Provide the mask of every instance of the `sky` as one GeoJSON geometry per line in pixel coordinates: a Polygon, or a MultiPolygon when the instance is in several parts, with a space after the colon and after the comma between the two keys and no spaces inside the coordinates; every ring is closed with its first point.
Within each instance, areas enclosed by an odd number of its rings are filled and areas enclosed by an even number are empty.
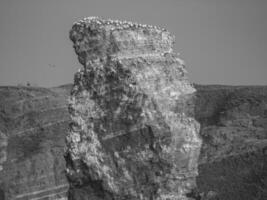
{"type": "Polygon", "coordinates": [[[69,36],[69,32],[74,22],[88,16],[99,16],[105,18],[128,20],[140,23],[160,26],[170,31],[176,38],[174,51],[180,53],[180,57],[185,61],[190,80],[195,83],[204,84],[249,85],[267,85],[267,0],[135,0],[0,0],[0,85],[14,85],[30,83],[36,86],[52,87],[73,82],[73,74],[81,67],[75,54],[69,36]]]}

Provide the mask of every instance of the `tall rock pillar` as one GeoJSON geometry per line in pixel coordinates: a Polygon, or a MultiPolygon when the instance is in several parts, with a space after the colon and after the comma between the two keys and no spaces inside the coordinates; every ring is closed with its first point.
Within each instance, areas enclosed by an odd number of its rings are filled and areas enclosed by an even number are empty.
{"type": "Polygon", "coordinates": [[[67,163],[67,175],[70,183],[69,200],[177,200],[190,199],[186,196],[195,186],[195,177],[197,173],[197,164],[201,143],[199,136],[199,124],[190,116],[188,99],[195,90],[187,79],[183,63],[172,50],[174,38],[168,31],[157,27],[116,20],[105,20],[95,17],[89,17],[74,24],[70,32],[70,38],[73,42],[75,51],[83,68],[76,73],[70,99],[69,110],[72,120],[67,138],[67,148],[65,156],[67,163]]]}

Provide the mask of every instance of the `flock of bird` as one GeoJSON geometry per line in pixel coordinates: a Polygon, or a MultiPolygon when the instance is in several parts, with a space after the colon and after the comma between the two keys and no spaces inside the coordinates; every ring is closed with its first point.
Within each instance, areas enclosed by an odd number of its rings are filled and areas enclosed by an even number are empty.
{"type": "Polygon", "coordinates": [[[157,26],[148,25],[135,23],[133,22],[128,21],[124,21],[108,19],[107,20],[99,18],[100,17],[87,17],[74,23],[74,25],[94,24],[97,25],[101,26],[112,25],[111,30],[123,30],[131,28],[144,28],[153,29],[161,31],[168,31],[164,28],[161,28],[157,26]]]}

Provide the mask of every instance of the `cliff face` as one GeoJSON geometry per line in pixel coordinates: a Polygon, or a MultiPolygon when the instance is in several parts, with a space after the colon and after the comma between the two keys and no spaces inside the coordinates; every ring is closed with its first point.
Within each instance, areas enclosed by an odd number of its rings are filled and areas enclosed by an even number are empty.
{"type": "Polygon", "coordinates": [[[195,97],[195,116],[201,125],[201,135],[203,142],[200,159],[199,172],[199,176],[197,180],[198,186],[201,191],[207,193],[212,190],[213,196],[217,196],[220,200],[227,200],[231,199],[236,200],[267,199],[267,104],[267,87],[261,87],[253,86],[249,87],[201,86],[197,86],[198,91],[195,97]]]}
{"type": "MultiPolygon", "coordinates": [[[[266,143],[267,133],[266,123],[267,117],[267,87],[202,86],[196,85],[197,90],[191,104],[195,117],[201,124],[200,132],[203,142],[199,162],[199,174],[197,181],[198,193],[203,194],[204,199],[237,200],[266,199],[267,177],[266,143]],[[236,123],[244,120],[248,123],[236,123]]],[[[64,198],[68,189],[68,183],[64,176],[65,162],[63,156],[64,139],[69,123],[69,116],[66,105],[71,86],[50,89],[38,88],[4,87],[0,87],[0,163],[2,167],[0,171],[0,200],[25,199],[51,200],[64,198]],[[60,114],[51,119],[54,108],[63,106],[57,110],[60,114]],[[34,132],[28,131],[37,126],[31,121],[39,122],[38,128],[34,132]],[[53,121],[54,125],[48,126],[47,120],[53,121]],[[66,122],[56,124],[65,118],[66,122]],[[21,117],[14,120],[15,115],[21,117]],[[17,134],[24,130],[24,134],[17,134]],[[37,137],[33,138],[33,132],[37,137]],[[46,134],[42,130],[42,126],[46,134]]]]}
{"type": "Polygon", "coordinates": [[[174,40],[168,31],[155,27],[111,20],[104,20],[92,17],[75,23],[70,33],[70,37],[74,44],[74,48],[80,62],[85,67],[76,74],[71,96],[69,109],[72,121],[67,139],[66,159],[67,163],[67,174],[70,185],[69,199],[77,200],[82,199],[118,199],[146,200],[150,199],[167,200],[188,199],[187,195],[195,186],[195,178],[197,174],[197,163],[201,145],[201,141],[198,135],[199,125],[195,119],[188,116],[189,110],[187,104],[195,90],[186,78],[183,62],[171,51],[174,40]]]}
{"type": "Polygon", "coordinates": [[[215,162],[223,159],[226,157],[234,156],[245,153],[257,151],[267,145],[266,135],[267,123],[267,92],[266,87],[223,87],[220,89],[215,89],[211,86],[205,86],[204,89],[200,89],[196,97],[196,111],[195,111],[197,120],[201,123],[202,138],[206,141],[202,147],[203,152],[199,163],[215,162]]]}
{"type": "Polygon", "coordinates": [[[65,163],[63,157],[63,150],[65,142],[65,132],[67,131],[69,120],[70,119],[66,108],[67,107],[66,100],[68,96],[69,90],[64,90],[64,88],[51,89],[24,87],[0,87],[0,180],[0,199],[5,200],[18,199],[16,200],[41,199],[59,199],[66,196],[68,185],[65,176],[65,163]]]}

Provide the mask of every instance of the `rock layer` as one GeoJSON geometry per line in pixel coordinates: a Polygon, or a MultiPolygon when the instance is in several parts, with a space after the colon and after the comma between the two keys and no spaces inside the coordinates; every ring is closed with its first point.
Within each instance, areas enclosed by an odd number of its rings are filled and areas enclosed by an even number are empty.
{"type": "Polygon", "coordinates": [[[86,199],[98,199],[167,200],[188,199],[187,195],[195,186],[195,178],[197,174],[197,163],[201,145],[201,141],[198,135],[199,125],[195,119],[188,116],[188,110],[187,101],[195,91],[185,75],[184,63],[178,58],[177,54],[172,53],[174,38],[168,31],[155,27],[127,22],[100,19],[92,16],[74,24],[70,33],[70,39],[74,42],[74,47],[80,62],[85,67],[75,74],[74,86],[71,93],[69,109],[72,121],[67,139],[66,159],[67,163],[67,174],[70,185],[69,200],[86,199]]]}

